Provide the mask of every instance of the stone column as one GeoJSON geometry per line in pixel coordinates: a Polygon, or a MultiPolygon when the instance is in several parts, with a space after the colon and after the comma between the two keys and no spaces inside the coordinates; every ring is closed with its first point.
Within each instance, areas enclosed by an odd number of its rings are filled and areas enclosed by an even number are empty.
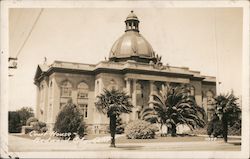
{"type": "Polygon", "coordinates": [[[133,87],[132,92],[133,92],[132,97],[132,104],[134,107],[132,110],[132,114],[131,112],[132,116],[132,120],[135,120],[136,118],[136,106],[137,108],[136,99],[136,84],[137,80],[135,79],[132,80],[133,84],[132,89],[133,87]]]}
{"type": "MultiPolygon", "coordinates": [[[[104,121],[106,117],[106,115],[105,115],[100,112],[95,108],[97,113],[98,113],[99,118],[97,118],[97,123],[99,124],[103,123],[101,122],[104,121]]],[[[100,78],[99,81],[99,91],[98,95],[102,94],[103,93],[103,89],[104,87],[102,78],[100,78]]]]}
{"type": "Polygon", "coordinates": [[[71,96],[72,100],[73,103],[75,104],[79,103],[77,101],[78,92],[77,88],[72,88],[71,96]]]}
{"type": "Polygon", "coordinates": [[[131,84],[129,83],[131,83],[130,79],[126,78],[125,81],[126,79],[126,91],[129,96],[131,96],[131,84]]]}
{"type": "MultiPolygon", "coordinates": [[[[154,91],[154,81],[149,81],[150,87],[149,85],[150,91],[149,101],[152,101],[153,99],[153,95],[152,95],[154,91]]],[[[150,108],[153,108],[153,104],[151,102],[149,105],[150,108]]]]}
{"type": "Polygon", "coordinates": [[[36,110],[35,117],[40,120],[40,91],[39,84],[41,83],[37,84],[36,91],[36,110]]]}
{"type": "MultiPolygon", "coordinates": [[[[131,98],[131,80],[128,78],[125,79],[126,83],[126,88],[127,96],[128,94],[131,98]]],[[[128,114],[125,115],[125,119],[126,121],[124,122],[128,123],[130,118],[130,115],[128,114]]]]}
{"type": "Polygon", "coordinates": [[[53,90],[53,95],[54,93],[53,98],[53,110],[52,115],[53,113],[52,117],[53,116],[52,122],[55,123],[56,119],[56,117],[59,111],[60,111],[59,106],[60,108],[60,102],[61,104],[60,99],[61,101],[60,97],[61,89],[59,83],[57,83],[55,79],[58,77],[54,77],[53,90]]]}
{"type": "Polygon", "coordinates": [[[49,89],[48,87],[49,93],[49,97],[48,102],[49,100],[48,105],[48,119],[47,124],[49,132],[50,131],[52,131],[53,127],[52,128],[52,123],[53,107],[54,92],[53,94],[54,87],[54,84],[53,77],[49,82],[49,89]]]}
{"type": "Polygon", "coordinates": [[[44,98],[43,96],[44,100],[44,113],[43,118],[44,116],[43,121],[47,123],[48,121],[48,116],[49,114],[48,109],[49,91],[48,82],[48,78],[45,78],[45,80],[44,84],[45,82],[44,87],[44,98]]]}
{"type": "MultiPolygon", "coordinates": [[[[99,130],[101,122],[104,120],[103,114],[94,106],[92,109],[93,110],[92,113],[93,111],[92,118],[92,122],[91,131],[95,134],[99,134],[99,130]]],[[[97,100],[97,96],[101,94],[102,92],[103,87],[102,78],[97,78],[99,79],[95,79],[95,86],[93,94],[94,98],[93,97],[93,102],[94,104],[97,100]]],[[[89,103],[91,99],[89,99],[88,103],[89,105],[89,103]]]]}

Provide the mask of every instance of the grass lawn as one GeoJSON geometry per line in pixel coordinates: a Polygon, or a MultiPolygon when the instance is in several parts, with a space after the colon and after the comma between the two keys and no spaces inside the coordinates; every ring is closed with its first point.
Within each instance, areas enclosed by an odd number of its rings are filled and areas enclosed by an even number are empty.
{"type": "Polygon", "coordinates": [[[193,136],[184,136],[170,137],[172,136],[165,137],[157,136],[153,139],[127,139],[127,137],[125,136],[123,136],[116,139],[117,144],[118,143],[147,143],[164,142],[190,142],[201,141],[205,141],[205,137],[193,136]]]}
{"type": "MultiPolygon", "coordinates": [[[[31,136],[28,134],[11,134],[15,136],[24,138],[34,140],[36,137],[40,137],[42,139],[48,139],[50,136],[48,135],[42,136],[38,136],[34,137],[36,136],[31,136]]],[[[98,137],[110,136],[110,134],[88,134],[90,135],[86,135],[84,136],[86,140],[90,140],[95,138],[98,137]]],[[[51,137],[51,139],[59,139],[58,137],[52,136],[51,137]]]]}
{"type": "MultiPolygon", "coordinates": [[[[191,136],[185,136],[169,137],[171,136],[165,137],[161,137],[157,135],[155,139],[126,139],[128,138],[124,135],[116,139],[116,142],[123,143],[146,143],[163,142],[189,142],[200,141],[204,141],[205,139],[205,137],[191,136]]],[[[111,134],[88,134],[90,135],[86,135],[85,138],[87,140],[91,140],[97,137],[111,136],[109,135],[111,134]]],[[[33,140],[37,137],[31,136],[28,134],[12,134],[15,136],[24,138],[33,140]]],[[[42,136],[39,138],[43,139],[47,139],[51,136],[47,135],[46,136],[42,136]]],[[[54,137],[52,135],[51,139],[58,139],[60,138],[54,137]]]]}
{"type": "MultiPolygon", "coordinates": [[[[126,139],[128,138],[124,135],[120,137],[119,136],[116,140],[117,143],[149,143],[166,142],[188,142],[205,141],[206,139],[206,137],[204,136],[187,136],[189,135],[173,137],[169,136],[165,137],[162,137],[158,134],[157,134],[154,139],[126,139]]],[[[90,135],[86,135],[85,138],[86,140],[90,140],[94,139],[98,137],[106,137],[111,135],[109,134],[88,134],[90,135]]],[[[31,136],[28,134],[11,134],[18,137],[26,138],[27,139],[33,140],[37,137],[31,136]]],[[[47,135],[46,136],[42,136],[39,138],[43,139],[47,139],[51,136],[47,135]]],[[[52,136],[51,139],[58,139],[60,138],[56,137],[52,136]]],[[[235,140],[234,138],[230,138],[230,140],[235,140]]],[[[217,140],[223,140],[221,139],[217,138],[219,139],[217,140]]],[[[105,143],[107,142],[102,142],[105,143]]]]}
{"type": "MultiPolygon", "coordinates": [[[[10,132],[11,135],[24,138],[33,140],[38,137],[40,137],[42,139],[47,139],[51,136],[48,135],[44,136],[31,136],[28,134],[11,134],[10,132]]],[[[52,136],[51,139],[59,139],[56,137],[52,136]]]]}

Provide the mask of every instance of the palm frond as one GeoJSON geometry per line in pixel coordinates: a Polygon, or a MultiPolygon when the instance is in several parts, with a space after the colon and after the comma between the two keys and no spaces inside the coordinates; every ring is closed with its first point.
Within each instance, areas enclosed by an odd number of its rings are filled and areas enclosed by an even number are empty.
{"type": "Polygon", "coordinates": [[[149,111],[152,113],[145,113],[145,116],[149,116],[149,118],[157,118],[158,123],[163,124],[169,125],[186,124],[191,128],[193,129],[198,126],[204,126],[204,120],[203,120],[205,112],[201,107],[197,106],[197,104],[194,97],[187,94],[188,90],[185,87],[181,86],[172,86],[168,85],[166,86],[161,89],[159,94],[153,93],[153,101],[149,101],[153,106],[153,110],[149,111]]]}
{"type": "Polygon", "coordinates": [[[130,98],[125,92],[113,89],[111,90],[104,89],[102,95],[101,93],[98,97],[97,95],[97,101],[95,104],[98,110],[106,114],[115,114],[117,115],[121,113],[128,113],[132,112],[132,108],[133,106],[130,102],[129,98],[130,98]]]}

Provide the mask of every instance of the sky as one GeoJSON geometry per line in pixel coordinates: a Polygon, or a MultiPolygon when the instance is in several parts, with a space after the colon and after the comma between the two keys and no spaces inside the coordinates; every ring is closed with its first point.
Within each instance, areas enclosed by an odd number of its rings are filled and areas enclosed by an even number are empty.
{"type": "Polygon", "coordinates": [[[168,64],[172,66],[188,67],[192,70],[200,71],[202,75],[215,76],[221,83],[218,89],[219,92],[225,93],[233,90],[237,96],[241,96],[242,88],[241,84],[242,78],[242,8],[71,8],[64,9],[62,8],[46,8],[42,10],[38,8],[34,9],[15,8],[10,10],[9,15],[9,44],[10,56],[14,57],[18,55],[18,68],[9,72],[14,76],[9,77],[9,110],[15,110],[25,106],[36,108],[36,87],[33,83],[35,72],[38,64],[42,64],[45,56],[47,59],[47,63],[50,64],[55,60],[95,64],[107,57],[113,44],[125,32],[125,25],[124,21],[132,9],[140,21],[139,27],[142,34],[152,46],[156,54],[161,55],[163,64],[168,64]],[[41,15],[32,29],[34,23],[39,14],[41,15]],[[28,39],[29,31],[32,30],[28,39]]]}

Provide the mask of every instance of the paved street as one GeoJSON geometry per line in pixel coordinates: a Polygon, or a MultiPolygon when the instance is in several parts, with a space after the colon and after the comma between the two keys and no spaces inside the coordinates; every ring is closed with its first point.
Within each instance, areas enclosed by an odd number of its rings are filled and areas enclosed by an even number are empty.
{"type": "MultiPolygon", "coordinates": [[[[216,141],[200,141],[170,142],[158,142],[136,143],[116,143],[116,148],[109,148],[109,142],[103,143],[94,143],[97,141],[96,138],[89,140],[81,141],[77,143],[73,141],[66,141],[56,142],[54,141],[41,143],[31,139],[18,136],[19,135],[9,135],[9,142],[8,144],[9,152],[6,156],[25,158],[80,158],[110,158],[114,157],[123,158],[133,157],[142,158],[176,158],[176,156],[183,157],[189,155],[189,158],[199,158],[203,157],[208,158],[214,157],[218,155],[237,158],[243,158],[239,155],[241,147],[240,144],[241,143],[240,138],[229,138],[229,143],[225,143],[220,139],[216,141]],[[225,153],[225,151],[230,152],[228,151],[235,152],[233,157],[230,153],[225,153]],[[197,153],[193,153],[194,150],[197,153]]],[[[108,136],[98,137],[99,141],[104,141],[111,138],[108,136]]]]}
{"type": "Polygon", "coordinates": [[[69,141],[57,142],[53,141],[49,143],[48,142],[42,143],[40,142],[38,143],[33,140],[20,137],[12,135],[9,135],[9,151],[21,152],[36,151],[40,152],[43,151],[100,151],[126,151],[130,150],[143,151],[240,151],[240,139],[229,139],[229,143],[225,143],[220,139],[216,141],[208,141],[182,142],[170,142],[148,143],[117,143],[115,148],[110,148],[108,143],[93,143],[82,141],[78,142],[69,141]]]}

